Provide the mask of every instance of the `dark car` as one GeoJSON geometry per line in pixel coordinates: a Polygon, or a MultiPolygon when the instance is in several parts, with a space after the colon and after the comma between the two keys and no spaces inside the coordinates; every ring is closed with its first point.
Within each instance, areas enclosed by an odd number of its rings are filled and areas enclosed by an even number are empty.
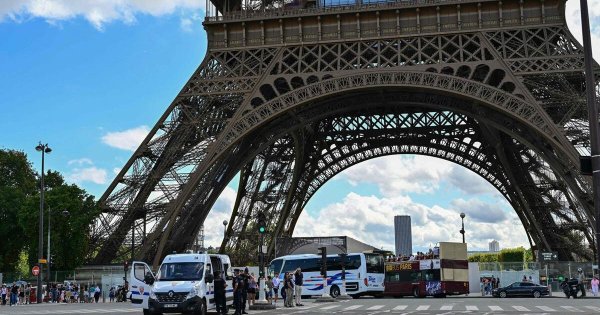
{"type": "Polygon", "coordinates": [[[491,294],[495,297],[499,297],[503,298],[511,296],[531,296],[537,298],[545,295],[549,295],[549,291],[547,286],[544,286],[530,282],[515,282],[505,287],[494,289],[491,294]]]}

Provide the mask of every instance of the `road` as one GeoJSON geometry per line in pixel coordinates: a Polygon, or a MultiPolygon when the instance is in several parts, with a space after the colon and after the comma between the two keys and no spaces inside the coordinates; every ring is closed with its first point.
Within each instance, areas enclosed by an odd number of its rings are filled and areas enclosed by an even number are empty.
{"type": "MultiPolygon", "coordinates": [[[[521,314],[596,314],[600,313],[600,299],[594,298],[580,299],[576,300],[556,297],[532,298],[518,298],[500,299],[485,297],[449,297],[444,299],[428,298],[419,299],[411,298],[401,298],[397,299],[389,298],[379,299],[365,298],[328,303],[316,303],[312,300],[304,300],[304,307],[282,308],[281,302],[278,303],[279,308],[268,311],[249,311],[250,314],[362,314],[368,315],[384,314],[412,314],[416,315],[439,314],[491,314],[495,315],[508,314],[512,315],[521,314]]],[[[141,314],[141,310],[127,303],[100,303],[98,304],[78,304],[62,305],[52,304],[19,306],[15,307],[0,306],[0,315],[77,314],[141,314]]]]}

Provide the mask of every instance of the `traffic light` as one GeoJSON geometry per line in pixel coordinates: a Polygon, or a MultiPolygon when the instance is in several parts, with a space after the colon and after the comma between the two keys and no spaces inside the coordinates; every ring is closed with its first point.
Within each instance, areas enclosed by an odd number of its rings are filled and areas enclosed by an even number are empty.
{"type": "Polygon", "coordinates": [[[266,233],[267,230],[266,225],[266,218],[263,212],[259,212],[257,216],[257,228],[259,233],[262,234],[266,233]]]}
{"type": "Polygon", "coordinates": [[[124,271],[127,272],[129,267],[129,263],[130,262],[126,261],[124,263],[124,271]]]}
{"type": "Polygon", "coordinates": [[[320,267],[320,272],[322,276],[326,277],[327,275],[327,252],[326,247],[319,247],[318,249],[319,253],[317,254],[321,256],[320,267]]]}

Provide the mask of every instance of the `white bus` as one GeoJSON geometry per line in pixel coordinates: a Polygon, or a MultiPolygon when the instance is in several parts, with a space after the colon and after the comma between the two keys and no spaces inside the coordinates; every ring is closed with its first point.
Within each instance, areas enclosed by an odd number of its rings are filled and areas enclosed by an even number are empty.
{"type": "MultiPolygon", "coordinates": [[[[346,290],[348,294],[355,298],[364,295],[370,295],[378,297],[383,295],[384,288],[383,284],[384,278],[384,260],[382,254],[368,253],[350,253],[348,255],[345,267],[346,281],[346,290]]],[[[269,268],[269,275],[279,274],[279,278],[283,279],[285,272],[294,272],[299,266],[303,273],[303,288],[302,295],[310,296],[323,294],[323,278],[320,273],[320,256],[313,254],[303,254],[301,255],[291,255],[279,257],[271,261],[269,268]]],[[[342,275],[341,260],[338,255],[327,255],[327,282],[331,296],[335,297],[340,296],[342,284],[342,275]]]]}

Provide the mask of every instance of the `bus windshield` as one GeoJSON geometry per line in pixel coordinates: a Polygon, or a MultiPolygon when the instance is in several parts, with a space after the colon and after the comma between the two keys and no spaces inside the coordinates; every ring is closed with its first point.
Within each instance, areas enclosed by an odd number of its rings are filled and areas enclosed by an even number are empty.
{"type": "Polygon", "coordinates": [[[365,254],[366,266],[367,273],[384,273],[384,260],[382,255],[378,254],[365,254]]]}
{"type": "Polygon", "coordinates": [[[274,259],[271,263],[268,270],[268,274],[272,276],[273,276],[278,273],[280,273],[282,265],[283,265],[283,260],[281,259],[274,259]]]}
{"type": "Polygon", "coordinates": [[[157,281],[169,281],[173,280],[186,281],[198,280],[202,279],[203,275],[204,267],[204,263],[200,262],[182,262],[178,263],[163,263],[157,275],[157,281]]]}

